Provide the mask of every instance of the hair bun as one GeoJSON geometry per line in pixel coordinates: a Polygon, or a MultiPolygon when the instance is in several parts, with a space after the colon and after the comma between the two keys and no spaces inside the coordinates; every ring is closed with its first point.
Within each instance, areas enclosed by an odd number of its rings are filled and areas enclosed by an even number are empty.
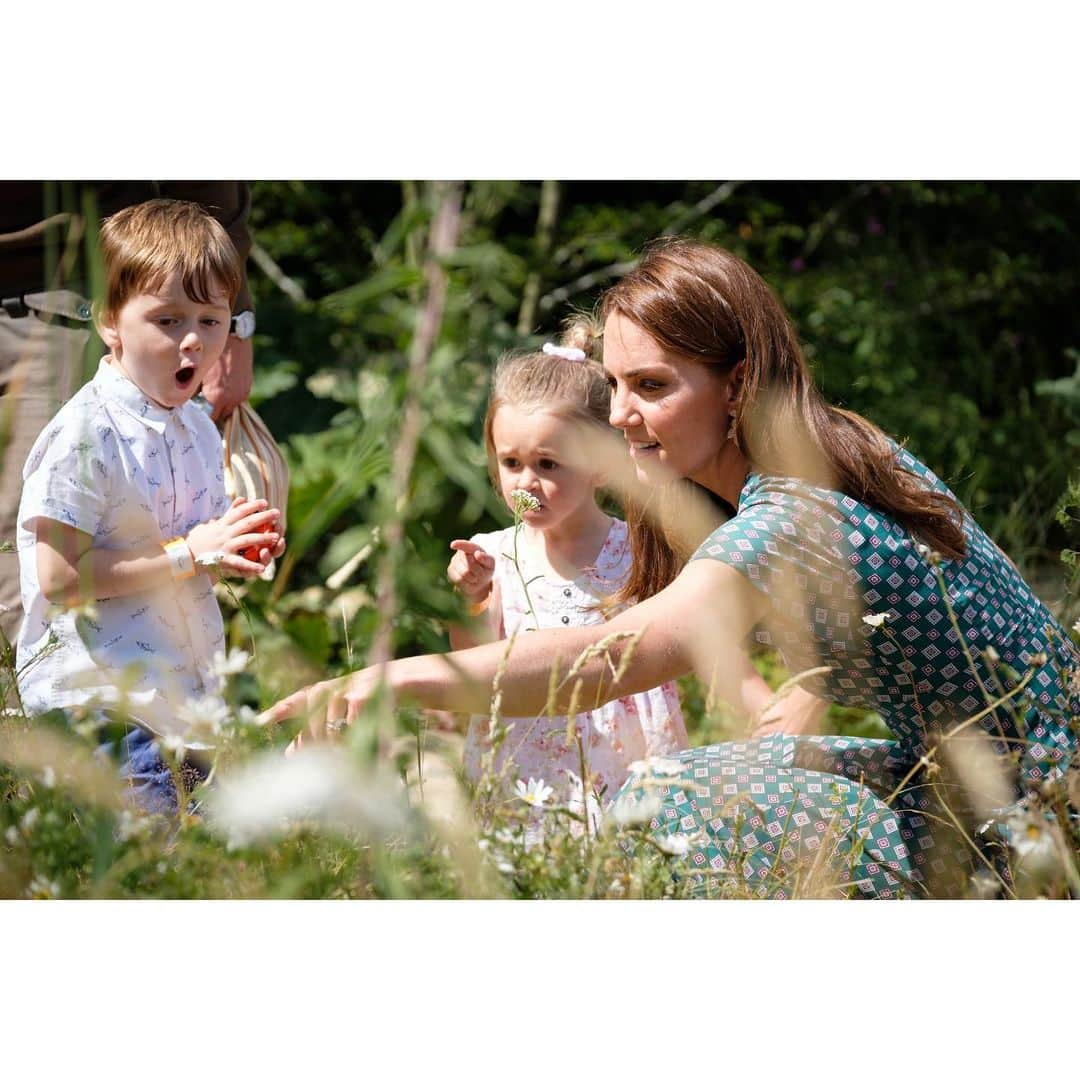
{"type": "Polygon", "coordinates": [[[602,346],[601,327],[592,316],[585,314],[578,314],[571,317],[564,323],[559,345],[565,348],[578,349],[585,353],[586,358],[591,361],[600,361],[602,346]]]}

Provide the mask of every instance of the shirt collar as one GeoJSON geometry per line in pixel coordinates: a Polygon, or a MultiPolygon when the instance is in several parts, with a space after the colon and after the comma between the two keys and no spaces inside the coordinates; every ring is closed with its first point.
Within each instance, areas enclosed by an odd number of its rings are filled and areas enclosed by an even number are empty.
{"type": "Polygon", "coordinates": [[[102,357],[94,382],[104,396],[120,405],[123,409],[146,426],[159,434],[164,434],[169,421],[177,414],[178,410],[163,408],[152,401],[126,376],[118,366],[110,363],[108,357],[102,357]]]}

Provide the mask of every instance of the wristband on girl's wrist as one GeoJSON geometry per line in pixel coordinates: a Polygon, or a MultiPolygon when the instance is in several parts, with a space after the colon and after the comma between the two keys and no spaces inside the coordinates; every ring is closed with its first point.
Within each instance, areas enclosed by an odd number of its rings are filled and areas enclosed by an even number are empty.
{"type": "Polygon", "coordinates": [[[487,595],[481,600],[468,606],[467,613],[471,616],[477,616],[486,611],[491,601],[492,594],[490,590],[487,595]]]}
{"type": "Polygon", "coordinates": [[[162,543],[162,547],[168,557],[173,580],[182,581],[194,577],[197,571],[194,558],[186,540],[182,538],[174,538],[162,543]]]}

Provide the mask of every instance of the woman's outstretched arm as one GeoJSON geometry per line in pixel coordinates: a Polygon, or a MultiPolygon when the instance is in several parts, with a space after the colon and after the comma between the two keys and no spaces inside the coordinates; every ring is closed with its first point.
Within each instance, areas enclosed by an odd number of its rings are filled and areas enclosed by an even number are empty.
{"type": "Polygon", "coordinates": [[[736,570],[709,559],[691,562],[668,588],[603,625],[522,633],[513,642],[501,641],[461,651],[404,658],[302,689],[268,709],[262,720],[270,723],[308,714],[313,732],[354,720],[385,677],[394,693],[423,707],[469,713],[487,713],[497,675],[503,715],[538,715],[546,709],[552,688],[552,670],[557,670],[555,712],[586,709],[617,697],[643,691],[695,669],[707,675],[722,695],[737,702],[744,666],[740,641],[764,611],[765,600],[736,570]],[[574,678],[565,678],[573,665],[574,678]]]}

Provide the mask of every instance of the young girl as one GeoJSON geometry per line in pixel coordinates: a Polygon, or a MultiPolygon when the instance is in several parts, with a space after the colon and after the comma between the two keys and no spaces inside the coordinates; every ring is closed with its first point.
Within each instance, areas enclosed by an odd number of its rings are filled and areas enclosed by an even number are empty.
{"type": "MultiPolygon", "coordinates": [[[[503,358],[497,366],[483,428],[493,482],[506,503],[520,514],[520,525],[455,541],[447,576],[469,606],[470,626],[449,628],[454,650],[533,629],[602,623],[620,610],[607,601],[625,584],[631,567],[626,523],[605,513],[595,499],[603,478],[588,447],[588,436],[612,438],[608,422],[609,390],[602,368],[586,354],[597,343],[587,322],[571,323],[562,346],[545,345],[542,352],[503,358]]],[[[584,797],[595,796],[599,805],[607,804],[629,775],[629,764],[644,757],[673,753],[688,746],[676,686],[669,682],[644,692],[626,696],[574,717],[575,738],[567,740],[567,717],[500,718],[509,730],[493,762],[496,776],[543,781],[553,788],[554,801],[573,804],[584,797]]],[[[466,776],[476,783],[489,747],[490,718],[475,715],[470,721],[464,754],[466,776]]]]}

